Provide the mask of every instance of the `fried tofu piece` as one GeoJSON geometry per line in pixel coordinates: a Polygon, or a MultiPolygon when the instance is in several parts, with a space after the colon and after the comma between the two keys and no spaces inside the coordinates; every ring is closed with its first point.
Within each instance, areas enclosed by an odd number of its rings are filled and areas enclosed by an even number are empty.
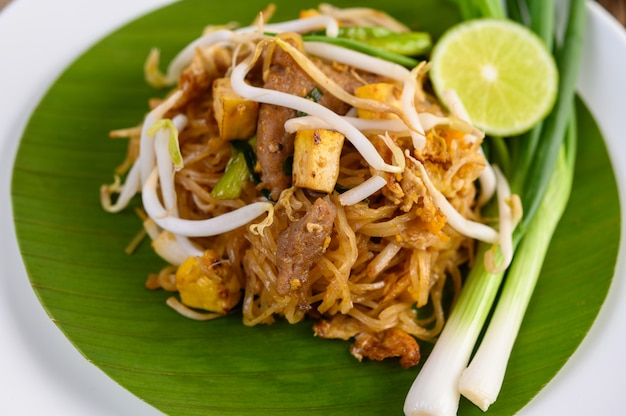
{"type": "Polygon", "coordinates": [[[244,99],[233,90],[229,78],[218,78],[213,83],[213,109],[215,118],[217,122],[221,138],[227,140],[247,139],[251,137],[255,134],[259,109],[258,102],[244,99]]]}
{"type": "MultiPolygon", "coordinates": [[[[355,96],[361,98],[366,98],[378,101],[383,103],[400,107],[401,90],[395,84],[389,83],[382,82],[378,83],[366,84],[355,89],[355,96]]],[[[391,113],[377,112],[360,108],[356,110],[359,118],[368,119],[381,119],[398,118],[395,114],[391,113]]]]}
{"type": "Polygon", "coordinates": [[[344,138],[342,134],[335,131],[320,129],[314,130],[301,130],[296,133],[294,147],[294,155],[292,176],[294,185],[300,187],[327,193],[332,193],[339,175],[340,159],[344,138]]]}

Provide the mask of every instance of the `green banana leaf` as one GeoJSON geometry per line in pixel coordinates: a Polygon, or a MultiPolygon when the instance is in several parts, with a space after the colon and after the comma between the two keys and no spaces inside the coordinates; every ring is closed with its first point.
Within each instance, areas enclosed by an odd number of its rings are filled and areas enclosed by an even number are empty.
{"type": "MultiPolygon", "coordinates": [[[[314,338],[310,321],[295,325],[279,322],[271,326],[244,327],[238,315],[203,323],[183,318],[164,304],[169,293],[144,289],[146,275],[159,270],[163,263],[144,242],[132,256],[123,250],[142,226],[132,207],[117,215],[104,213],[99,202],[99,185],[112,182],[113,168],[122,160],[127,141],[108,139],[109,130],[137,125],[147,110],[147,99],[165,95],[146,86],[141,68],[151,47],[160,47],[164,64],[207,25],[237,21],[247,25],[266,4],[266,0],[249,0],[235,2],[183,1],[146,15],[100,41],[70,66],[52,87],[33,114],[21,141],[14,169],[12,197],[18,241],[32,286],[47,312],[77,349],[90,361],[126,389],[164,413],[175,415],[244,414],[308,414],[359,415],[401,414],[404,398],[419,368],[405,370],[396,361],[359,363],[350,355],[347,342],[314,338]]],[[[607,294],[617,255],[620,217],[616,183],[600,132],[584,105],[578,102],[580,141],[575,184],[569,207],[557,232],[512,355],[500,397],[487,414],[511,415],[528,403],[565,363],[586,334],[607,294]]],[[[435,38],[459,18],[454,7],[437,0],[389,0],[378,4],[372,1],[336,2],[340,6],[370,5],[384,10],[415,28],[431,32],[435,38]]],[[[279,2],[275,21],[293,18],[299,9],[316,6],[317,2],[279,2]]],[[[459,415],[482,415],[478,409],[462,398],[459,415]]],[[[424,357],[431,350],[424,345],[424,357]]]]}

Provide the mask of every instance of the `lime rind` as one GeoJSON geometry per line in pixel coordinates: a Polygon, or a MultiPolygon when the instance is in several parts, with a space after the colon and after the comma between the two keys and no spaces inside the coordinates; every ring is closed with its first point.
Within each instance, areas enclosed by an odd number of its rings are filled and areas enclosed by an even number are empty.
{"type": "Polygon", "coordinates": [[[556,100],[558,85],[558,72],[553,56],[539,37],[523,25],[504,19],[477,19],[457,24],[444,33],[434,47],[431,56],[430,78],[436,94],[441,98],[445,90],[454,89],[474,124],[487,134],[495,136],[513,136],[526,132],[548,115],[556,100]]]}

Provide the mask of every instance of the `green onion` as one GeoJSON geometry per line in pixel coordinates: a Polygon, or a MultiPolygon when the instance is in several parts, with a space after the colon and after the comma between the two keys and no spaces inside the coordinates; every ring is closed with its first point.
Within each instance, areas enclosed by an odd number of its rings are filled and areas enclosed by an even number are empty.
{"type": "MultiPolygon", "coordinates": [[[[320,101],[324,94],[322,90],[316,86],[314,86],[311,91],[305,95],[304,99],[305,98],[309,99],[314,102],[317,103],[320,101]]],[[[302,117],[307,115],[307,114],[301,111],[297,111],[297,117],[302,117]]]]}
{"type": "MultiPolygon", "coordinates": [[[[547,48],[552,50],[554,46],[554,29],[555,13],[554,0],[529,0],[526,2],[519,0],[515,2],[520,6],[524,6],[527,13],[533,19],[527,23],[533,32],[535,32],[544,42],[547,48]]],[[[541,134],[543,130],[543,121],[528,132],[515,140],[512,146],[516,151],[516,172],[528,172],[536,154],[541,139],[545,145],[541,134]]],[[[511,173],[512,179],[512,188],[514,192],[521,193],[526,179],[525,175],[520,174],[515,176],[511,173]]]]}
{"type": "Polygon", "coordinates": [[[583,42],[583,36],[586,18],[585,0],[571,0],[570,9],[564,44],[556,57],[560,77],[558,95],[553,111],[544,122],[541,141],[533,157],[533,161],[528,170],[520,175],[526,178],[522,194],[525,215],[520,225],[523,230],[527,227],[542,199],[550,179],[550,173],[554,168],[571,113],[571,107],[575,94],[583,42]]]}
{"type": "Polygon", "coordinates": [[[506,18],[506,13],[504,9],[500,0],[484,0],[482,1],[475,1],[476,6],[480,12],[484,16],[488,16],[494,18],[506,18]]]}
{"type": "Polygon", "coordinates": [[[525,6],[524,1],[520,0],[506,0],[506,12],[508,18],[521,24],[528,25],[525,18],[525,15],[527,11],[523,6],[525,6]]]}
{"type": "MultiPolygon", "coordinates": [[[[241,141],[234,141],[231,144],[231,155],[228,161],[223,175],[219,180],[211,192],[211,197],[218,199],[235,199],[239,197],[243,189],[244,184],[251,179],[251,175],[246,158],[245,151],[241,151],[243,143],[234,144],[241,141]]],[[[244,143],[249,145],[247,142],[243,141],[244,143]]]]}
{"type": "MultiPolygon", "coordinates": [[[[234,148],[236,152],[241,152],[244,158],[250,177],[255,186],[262,182],[259,174],[255,170],[257,159],[254,149],[256,142],[256,137],[253,137],[247,141],[243,140],[234,140],[230,142],[232,148],[234,148]]],[[[268,189],[259,189],[259,192],[267,199],[273,202],[268,189]]]]}
{"type": "Polygon", "coordinates": [[[310,99],[315,102],[319,102],[323,96],[323,92],[316,86],[312,88],[312,90],[304,97],[310,99]]]}
{"type": "MultiPolygon", "coordinates": [[[[478,261],[470,270],[458,299],[430,355],[411,386],[404,405],[405,415],[456,415],[460,397],[458,381],[462,371],[466,367],[502,280],[504,272],[490,273],[486,270],[484,261],[478,261]]],[[[476,259],[483,259],[485,254],[490,248],[489,244],[481,243],[477,252],[476,259]]]]}
{"type": "Polygon", "coordinates": [[[463,20],[469,20],[483,17],[498,18],[506,18],[506,13],[500,0],[453,0],[459,10],[460,13],[463,20]]]}
{"type": "Polygon", "coordinates": [[[501,388],[509,357],[542,267],[552,236],[567,205],[572,187],[577,137],[575,111],[572,110],[566,141],[560,150],[559,157],[544,198],[538,208],[537,214],[520,243],[513,262],[508,271],[503,289],[485,335],[469,366],[462,373],[459,382],[459,391],[484,411],[495,401],[501,388]]]}
{"type": "MultiPolygon", "coordinates": [[[[479,244],[475,265],[471,269],[460,295],[437,342],[412,386],[405,402],[404,410],[406,415],[456,415],[461,391],[484,411],[495,399],[500,389],[512,347],[538,277],[554,231],[568,202],[573,178],[576,143],[576,125],[573,105],[584,30],[585,0],[572,0],[564,42],[556,58],[560,70],[559,93],[555,106],[546,120],[524,137],[512,138],[512,142],[494,142],[499,159],[510,160],[513,167],[509,172],[513,190],[518,192],[523,202],[525,214],[515,230],[513,244],[516,250],[510,268],[502,273],[490,273],[485,268],[484,255],[489,248],[483,243],[479,244]],[[505,275],[506,281],[485,337],[470,367],[465,369],[505,275]]],[[[541,16],[554,3],[529,0],[526,5],[534,31],[545,37],[548,45],[552,44],[553,23],[541,16]]],[[[478,17],[477,10],[492,17],[497,12],[492,1],[457,0],[457,5],[464,16],[478,17]]]]}
{"type": "Polygon", "coordinates": [[[531,17],[529,24],[531,30],[537,34],[542,39],[549,50],[553,50],[554,36],[555,11],[554,0],[528,0],[528,12],[531,17]]]}
{"type": "Polygon", "coordinates": [[[241,152],[245,159],[246,165],[254,183],[256,184],[260,183],[260,176],[255,172],[255,168],[257,161],[256,155],[254,149],[256,142],[256,136],[246,141],[244,140],[234,140],[230,142],[231,146],[237,151],[241,152]]]}

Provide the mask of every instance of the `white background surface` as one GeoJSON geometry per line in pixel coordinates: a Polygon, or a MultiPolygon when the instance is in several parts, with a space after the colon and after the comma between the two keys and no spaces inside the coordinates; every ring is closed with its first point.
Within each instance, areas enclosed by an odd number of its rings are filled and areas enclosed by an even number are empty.
{"type": "MultiPolygon", "coordinates": [[[[10,203],[10,180],[15,153],[25,124],[41,97],[66,66],[98,39],[128,21],[172,0],[110,0],[106,1],[62,0],[14,0],[0,15],[0,415],[156,415],[160,414],[119,386],[81,356],[50,320],[37,300],[29,284],[15,240],[10,203]]],[[[612,287],[596,323],[579,349],[552,382],[522,411],[521,415],[611,415],[626,414],[623,386],[626,367],[626,274],[624,260],[625,248],[622,240],[621,253],[612,287]]],[[[626,196],[626,140],[623,123],[626,112],[626,34],[620,25],[595,3],[591,5],[583,68],[580,81],[580,92],[599,123],[612,153],[621,194],[626,196]]],[[[626,211],[622,196],[622,218],[626,219],[626,211]]],[[[626,233],[623,221],[622,236],[626,233]]]]}

